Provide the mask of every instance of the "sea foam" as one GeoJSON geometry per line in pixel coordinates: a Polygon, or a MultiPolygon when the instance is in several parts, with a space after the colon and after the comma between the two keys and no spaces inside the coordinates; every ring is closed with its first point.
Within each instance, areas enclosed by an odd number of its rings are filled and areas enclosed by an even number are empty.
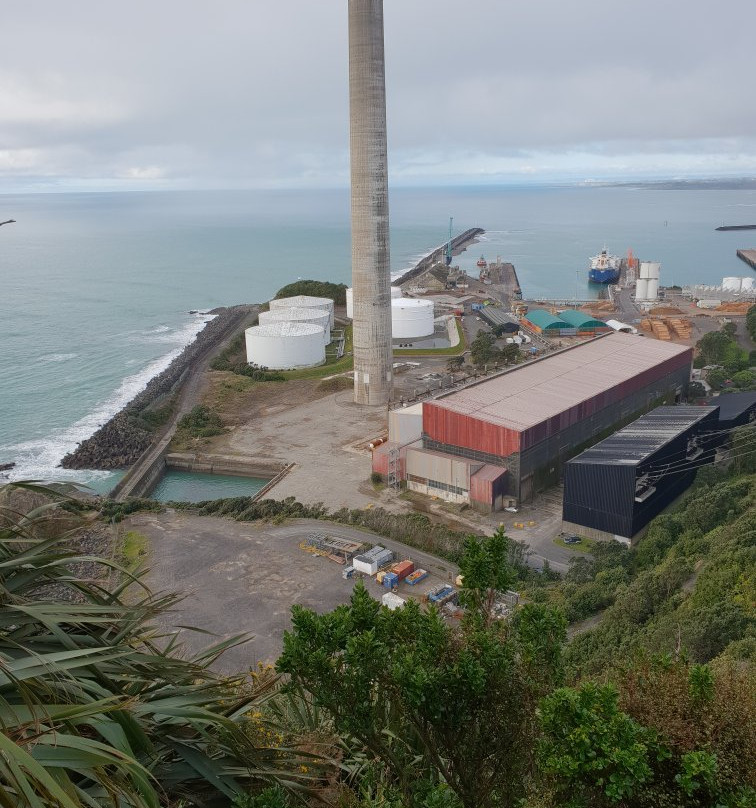
{"type": "Polygon", "coordinates": [[[96,405],[93,410],[64,430],[43,438],[0,447],[0,457],[14,461],[17,465],[7,474],[10,480],[34,480],[87,481],[107,477],[111,472],[67,470],[60,468],[59,464],[64,456],[75,449],[78,444],[89,437],[128,403],[135,396],[144,389],[150,380],[167,368],[214,316],[205,314],[193,316],[189,323],[175,330],[158,334],[162,338],[156,341],[173,343],[176,347],[167,353],[151,361],[139,371],[124,378],[116,390],[96,405]]]}

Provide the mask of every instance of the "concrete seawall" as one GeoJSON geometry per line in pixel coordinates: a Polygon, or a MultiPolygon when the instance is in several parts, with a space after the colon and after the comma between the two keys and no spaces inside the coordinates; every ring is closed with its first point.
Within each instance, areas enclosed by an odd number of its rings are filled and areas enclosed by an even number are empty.
{"type": "Polygon", "coordinates": [[[270,461],[264,458],[246,458],[224,455],[210,455],[193,453],[173,452],[165,455],[164,461],[167,468],[190,472],[249,477],[271,478],[275,477],[287,468],[286,464],[270,461]]]}
{"type": "Polygon", "coordinates": [[[168,452],[168,441],[156,446],[148,458],[144,459],[139,468],[128,473],[111,492],[110,497],[118,502],[130,497],[148,498],[167,470],[171,469],[191,473],[201,473],[267,479],[265,486],[255,495],[254,500],[265,494],[289,472],[293,465],[268,460],[264,458],[245,458],[223,455],[212,455],[176,452],[168,452]]]}

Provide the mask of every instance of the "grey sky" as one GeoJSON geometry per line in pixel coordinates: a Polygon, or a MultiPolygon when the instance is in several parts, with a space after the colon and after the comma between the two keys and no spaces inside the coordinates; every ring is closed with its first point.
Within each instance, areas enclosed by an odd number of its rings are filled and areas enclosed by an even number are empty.
{"type": "MultiPolygon", "coordinates": [[[[753,57],[756,4],[750,0],[529,0],[465,0],[385,0],[390,167],[394,184],[415,184],[657,176],[756,175],[756,110],[753,57]]],[[[127,4],[103,0],[4,0],[0,27],[0,191],[53,187],[193,187],[341,185],[348,179],[348,122],[346,0],[214,0],[131,0],[127,4]]]]}

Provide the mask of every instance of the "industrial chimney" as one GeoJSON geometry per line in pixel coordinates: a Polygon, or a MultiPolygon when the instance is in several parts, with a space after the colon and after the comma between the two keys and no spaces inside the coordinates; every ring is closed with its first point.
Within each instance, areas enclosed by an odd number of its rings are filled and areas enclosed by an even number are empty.
{"type": "Polygon", "coordinates": [[[383,0],[348,0],[349,20],[350,129],[354,381],[354,400],[356,404],[385,405],[389,401],[392,384],[392,347],[389,241],[387,149],[383,25],[383,0]]]}

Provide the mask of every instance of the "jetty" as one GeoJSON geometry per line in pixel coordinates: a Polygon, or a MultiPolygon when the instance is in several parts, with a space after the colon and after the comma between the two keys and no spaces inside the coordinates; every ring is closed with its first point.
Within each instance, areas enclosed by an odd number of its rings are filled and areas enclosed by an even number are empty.
{"type": "Polygon", "coordinates": [[[740,249],[736,251],[738,259],[739,258],[752,267],[750,268],[756,269],[756,249],[740,249]]]}
{"type": "MultiPolygon", "coordinates": [[[[392,282],[392,285],[399,286],[420,276],[437,263],[444,263],[448,242],[445,242],[419,261],[414,267],[392,282]]],[[[481,235],[485,232],[482,228],[472,228],[451,239],[452,254],[456,255],[463,251],[481,235]]]]}

